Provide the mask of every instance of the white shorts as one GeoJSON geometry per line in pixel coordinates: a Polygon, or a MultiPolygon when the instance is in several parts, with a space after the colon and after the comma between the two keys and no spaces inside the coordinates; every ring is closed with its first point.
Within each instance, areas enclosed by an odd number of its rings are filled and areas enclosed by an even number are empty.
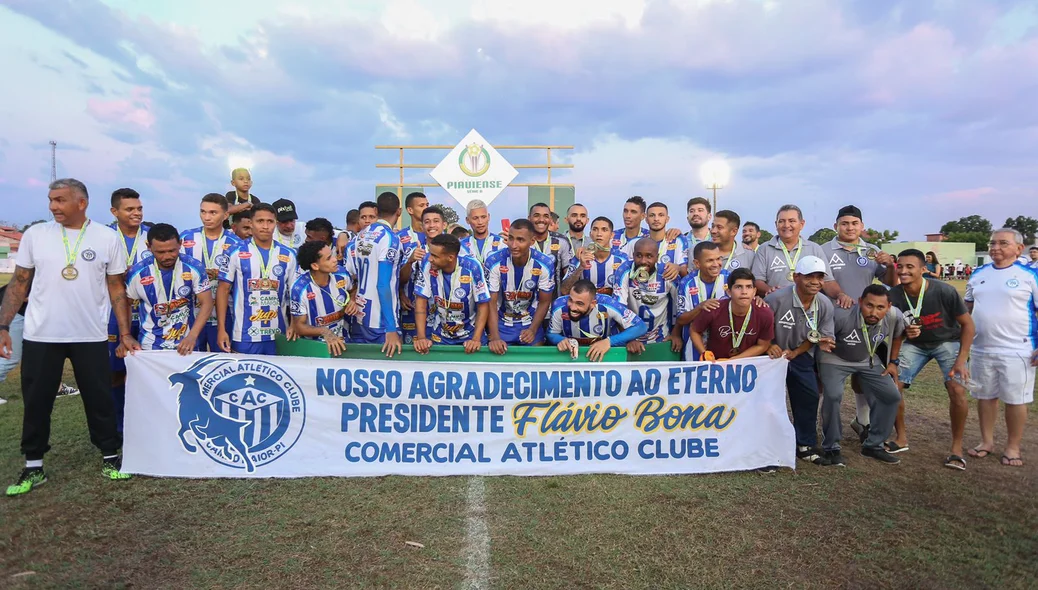
{"type": "Polygon", "coordinates": [[[978,386],[970,394],[976,399],[999,399],[1010,405],[1030,404],[1033,400],[1035,384],[1036,368],[1030,365],[1030,356],[1021,353],[993,354],[972,352],[969,365],[971,376],[978,386]]]}

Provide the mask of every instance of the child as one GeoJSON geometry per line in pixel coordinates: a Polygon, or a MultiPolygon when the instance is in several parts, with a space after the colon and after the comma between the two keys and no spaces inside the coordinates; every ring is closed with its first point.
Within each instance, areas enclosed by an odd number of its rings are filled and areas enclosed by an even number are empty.
{"type": "Polygon", "coordinates": [[[250,210],[255,205],[262,202],[249,192],[252,186],[251,174],[247,168],[237,168],[231,171],[231,184],[235,190],[227,192],[225,196],[229,206],[228,211],[229,217],[229,221],[225,221],[225,228],[230,228],[230,222],[236,221],[239,213],[250,210]]]}

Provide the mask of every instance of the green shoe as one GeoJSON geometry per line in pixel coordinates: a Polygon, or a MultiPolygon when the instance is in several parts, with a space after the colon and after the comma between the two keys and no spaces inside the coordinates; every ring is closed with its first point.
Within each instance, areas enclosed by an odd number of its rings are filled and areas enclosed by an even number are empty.
{"type": "Polygon", "coordinates": [[[131,479],[132,475],[121,472],[121,457],[111,460],[103,460],[102,467],[102,475],[106,478],[114,481],[131,479]]]}
{"type": "Polygon", "coordinates": [[[34,488],[47,482],[47,478],[45,473],[42,468],[25,468],[22,472],[17,482],[6,489],[6,495],[10,497],[26,494],[34,488]]]}

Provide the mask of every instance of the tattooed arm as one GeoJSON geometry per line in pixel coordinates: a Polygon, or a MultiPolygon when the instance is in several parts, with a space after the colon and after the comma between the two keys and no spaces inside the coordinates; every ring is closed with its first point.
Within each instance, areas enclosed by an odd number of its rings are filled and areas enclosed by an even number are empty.
{"type": "MultiPolygon", "coordinates": [[[[19,309],[26,299],[34,276],[34,269],[16,266],[15,275],[7,286],[4,299],[0,308],[0,325],[8,326],[13,320],[19,309]]],[[[9,359],[12,352],[12,342],[8,329],[0,330],[0,357],[9,359]]]]}
{"type": "Polygon", "coordinates": [[[120,338],[120,344],[128,352],[142,349],[135,336],[131,332],[131,325],[130,305],[125,286],[125,274],[118,274],[114,275],[106,275],[107,285],[111,303],[118,323],[120,338]]]}

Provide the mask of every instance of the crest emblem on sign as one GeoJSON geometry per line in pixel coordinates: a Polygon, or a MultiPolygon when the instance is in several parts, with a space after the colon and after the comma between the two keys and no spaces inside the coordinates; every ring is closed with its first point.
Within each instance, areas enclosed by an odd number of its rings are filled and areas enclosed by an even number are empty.
{"type": "Polygon", "coordinates": [[[432,178],[446,190],[456,200],[464,207],[475,198],[490,204],[519,173],[493,148],[494,147],[473,128],[431,172],[432,178]]]}
{"type": "Polygon", "coordinates": [[[198,360],[184,371],[168,376],[172,387],[180,386],[178,397],[179,435],[183,448],[193,455],[200,450],[212,460],[223,465],[252,473],[259,467],[272,462],[287,453],[299,438],[305,422],[305,397],[302,389],[289,374],[276,365],[262,360],[238,360],[211,355],[198,360]]]}

